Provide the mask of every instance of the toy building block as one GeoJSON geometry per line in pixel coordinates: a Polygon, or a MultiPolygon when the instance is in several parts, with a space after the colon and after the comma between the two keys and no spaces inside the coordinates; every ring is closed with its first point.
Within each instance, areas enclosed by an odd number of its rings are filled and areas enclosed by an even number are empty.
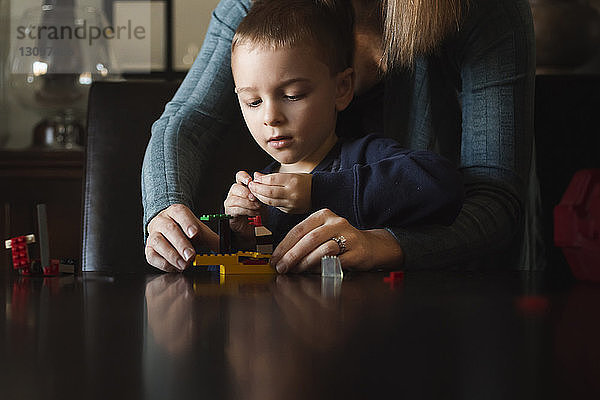
{"type": "MultiPolygon", "coordinates": [[[[20,236],[20,237],[24,238],[25,243],[27,244],[31,244],[36,242],[35,235],[33,234],[28,234],[30,235],[20,236]]],[[[17,238],[15,238],[11,239],[5,240],[5,247],[6,249],[10,249],[12,245],[12,240],[17,238]]]]}
{"type": "Polygon", "coordinates": [[[220,240],[219,243],[219,252],[223,254],[228,253],[232,251],[231,246],[231,233],[229,225],[229,219],[233,219],[233,216],[226,214],[205,214],[201,216],[200,215],[199,220],[208,222],[211,221],[218,221],[218,232],[220,240]]]}
{"type": "Polygon", "coordinates": [[[59,271],[59,260],[49,260],[49,243],[48,236],[46,207],[44,203],[37,205],[38,231],[38,237],[40,252],[40,259],[34,260],[30,260],[27,245],[35,242],[36,240],[34,235],[21,236],[5,241],[5,247],[12,249],[13,268],[25,276],[33,276],[37,275],[50,276],[58,275],[59,271]]]}
{"type": "Polygon", "coordinates": [[[50,267],[49,250],[49,242],[47,225],[47,221],[46,204],[38,204],[37,207],[38,231],[39,237],[40,259],[41,263],[43,269],[50,267]]]}
{"type": "Polygon", "coordinates": [[[59,275],[60,262],[56,259],[51,259],[48,265],[43,267],[43,272],[44,276],[54,276],[59,275]]]}
{"type": "Polygon", "coordinates": [[[5,247],[11,249],[12,255],[13,268],[16,270],[29,270],[31,263],[29,256],[27,245],[35,242],[35,236],[31,234],[32,235],[22,236],[16,237],[5,241],[5,247]]]}
{"type": "Polygon", "coordinates": [[[600,169],[579,170],[574,176],[561,201],[554,209],[554,241],[557,247],[561,247],[567,261],[575,277],[580,280],[600,282],[600,169]]]}
{"type": "Polygon", "coordinates": [[[218,222],[219,246],[219,252],[223,254],[224,253],[229,253],[232,251],[231,238],[231,231],[229,223],[229,219],[221,218],[218,222]]]}
{"type": "Polygon", "coordinates": [[[226,214],[206,214],[199,217],[200,222],[201,221],[226,220],[233,218],[233,216],[226,214]]]}
{"type": "Polygon", "coordinates": [[[73,259],[61,259],[58,266],[59,270],[59,273],[70,274],[74,274],[76,273],[76,269],[77,261],[73,259]]]}
{"type": "Polygon", "coordinates": [[[205,266],[220,265],[220,275],[239,274],[274,274],[275,270],[270,266],[270,255],[262,254],[255,252],[238,252],[231,254],[219,254],[211,255],[209,254],[197,255],[193,264],[195,266],[205,266]]]}
{"type": "Polygon", "coordinates": [[[262,253],[266,253],[271,254],[273,251],[273,245],[272,232],[268,229],[262,225],[261,215],[257,216],[248,218],[249,224],[254,226],[256,242],[256,248],[257,252],[262,253]]]}
{"type": "Polygon", "coordinates": [[[343,279],[343,272],[339,258],[336,256],[323,256],[321,260],[321,277],[329,277],[334,278],[343,279]]]}
{"type": "Polygon", "coordinates": [[[249,222],[250,220],[249,224],[255,226],[255,227],[260,226],[262,226],[262,222],[261,217],[259,214],[258,216],[250,217],[248,217],[249,222]]]}

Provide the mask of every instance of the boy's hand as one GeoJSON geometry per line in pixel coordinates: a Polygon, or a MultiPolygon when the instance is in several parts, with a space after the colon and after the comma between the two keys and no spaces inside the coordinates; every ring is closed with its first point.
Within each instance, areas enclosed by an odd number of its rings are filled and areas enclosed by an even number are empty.
{"type": "Polygon", "coordinates": [[[224,203],[225,213],[234,217],[230,222],[230,226],[233,231],[238,233],[245,237],[254,237],[254,232],[253,228],[249,223],[247,217],[259,215],[262,207],[260,203],[250,191],[247,186],[252,180],[251,176],[245,171],[238,171],[236,174],[236,182],[231,187],[224,203]]]}
{"type": "Polygon", "coordinates": [[[255,172],[253,181],[249,182],[248,187],[253,195],[264,204],[273,206],[286,213],[299,214],[305,213],[309,211],[311,206],[311,195],[312,175],[304,173],[274,173],[266,175],[255,172]]]}

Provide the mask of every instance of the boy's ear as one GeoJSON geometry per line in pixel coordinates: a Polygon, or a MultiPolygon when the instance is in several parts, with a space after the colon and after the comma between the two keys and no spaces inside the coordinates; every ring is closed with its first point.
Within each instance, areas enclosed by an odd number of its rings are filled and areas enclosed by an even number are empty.
{"type": "Polygon", "coordinates": [[[348,68],[343,71],[337,74],[336,79],[336,110],[341,111],[345,109],[350,103],[354,96],[354,72],[352,68],[348,68]]]}

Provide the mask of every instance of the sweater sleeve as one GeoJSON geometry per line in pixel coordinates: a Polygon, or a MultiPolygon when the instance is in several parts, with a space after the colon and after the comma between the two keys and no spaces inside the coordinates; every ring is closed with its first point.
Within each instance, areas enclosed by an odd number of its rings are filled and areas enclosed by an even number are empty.
{"type": "Polygon", "coordinates": [[[141,185],[144,213],[143,220],[145,236],[147,236],[147,223],[160,211],[172,204],[181,203],[194,210],[193,199],[195,191],[202,180],[202,172],[207,170],[211,148],[223,140],[228,127],[239,112],[234,95],[230,63],[230,49],[233,36],[238,25],[245,16],[250,5],[250,0],[221,0],[214,11],[202,48],[193,65],[172,100],[167,104],[161,117],[153,124],[151,137],[146,150],[142,168],[141,185]]]}
{"type": "Polygon", "coordinates": [[[340,167],[338,171],[328,172],[314,172],[312,186],[312,202],[315,209],[327,207],[337,214],[348,219],[353,226],[362,229],[390,226],[409,226],[427,224],[452,224],[462,205],[463,195],[463,182],[457,169],[448,161],[435,153],[426,151],[414,151],[401,148],[399,143],[391,139],[369,135],[363,138],[343,143],[340,152],[340,167]]]}
{"type": "Polygon", "coordinates": [[[515,244],[520,242],[518,235],[523,229],[527,183],[530,171],[533,134],[533,107],[535,64],[535,46],[531,13],[528,2],[524,0],[510,1],[482,0],[471,3],[471,14],[462,28],[454,52],[455,61],[461,77],[462,127],[460,170],[464,176],[466,197],[463,208],[453,224],[448,227],[429,225],[407,228],[396,227],[389,229],[396,237],[405,255],[405,268],[416,269],[459,265],[466,267],[472,263],[486,264],[515,244]]]}

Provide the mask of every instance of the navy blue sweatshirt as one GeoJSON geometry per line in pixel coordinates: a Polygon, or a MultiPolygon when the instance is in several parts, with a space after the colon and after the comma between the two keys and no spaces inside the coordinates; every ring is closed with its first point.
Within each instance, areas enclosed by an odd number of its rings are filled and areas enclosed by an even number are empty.
{"type": "MultiPolygon", "coordinates": [[[[274,246],[278,244],[290,230],[314,211],[325,208],[348,220],[350,224],[359,229],[367,229],[438,224],[451,225],[462,207],[464,196],[464,187],[460,173],[448,160],[433,152],[408,150],[401,147],[397,141],[371,134],[357,139],[341,138],[328,154],[312,172],[311,211],[306,214],[287,214],[269,205],[263,223],[273,234],[274,246]]],[[[261,172],[266,174],[276,172],[281,164],[274,161],[261,172]]]]}

